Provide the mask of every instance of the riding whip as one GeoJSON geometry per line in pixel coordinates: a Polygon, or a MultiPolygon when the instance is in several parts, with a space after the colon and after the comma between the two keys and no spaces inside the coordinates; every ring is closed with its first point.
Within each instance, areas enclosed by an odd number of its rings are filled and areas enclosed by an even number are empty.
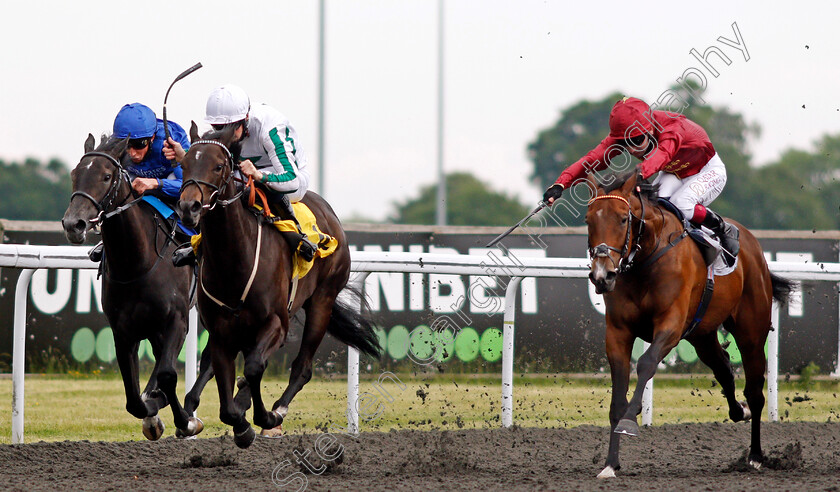
{"type": "Polygon", "coordinates": [[[174,85],[180,80],[184,78],[204,66],[199,62],[178,75],[168,88],[166,92],[163,107],[163,113],[162,111],[166,140],[168,141],[171,135],[168,124],[167,115],[167,102],[169,93],[174,85]]]}
{"type": "Polygon", "coordinates": [[[494,246],[504,238],[530,219],[548,205],[544,202],[540,202],[540,204],[528,215],[522,219],[517,223],[513,226],[487,244],[486,247],[489,248],[494,246]]]}

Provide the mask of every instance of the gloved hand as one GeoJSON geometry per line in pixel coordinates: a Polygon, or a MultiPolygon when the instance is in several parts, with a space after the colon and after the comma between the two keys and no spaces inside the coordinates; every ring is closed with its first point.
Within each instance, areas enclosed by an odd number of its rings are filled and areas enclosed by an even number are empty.
{"type": "Polygon", "coordinates": [[[640,174],[641,178],[645,180],[660,171],[654,166],[656,165],[648,160],[641,163],[640,169],[640,174]]]}
{"type": "Polygon", "coordinates": [[[543,202],[551,205],[555,200],[560,198],[563,192],[564,188],[563,184],[555,183],[546,190],[543,197],[543,202]]]}

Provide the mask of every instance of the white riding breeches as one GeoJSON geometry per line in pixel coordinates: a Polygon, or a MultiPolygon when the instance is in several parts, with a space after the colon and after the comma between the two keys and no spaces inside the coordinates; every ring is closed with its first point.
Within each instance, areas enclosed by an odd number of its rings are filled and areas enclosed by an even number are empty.
{"type": "Polygon", "coordinates": [[[693,220],[696,204],[707,206],[720,195],[727,181],[727,175],[725,165],[716,153],[705,166],[697,174],[681,179],[673,174],[663,172],[654,180],[654,184],[659,184],[659,196],[666,198],[684,213],[686,218],[693,220]]]}
{"type": "Polygon", "coordinates": [[[309,174],[306,172],[299,172],[297,176],[299,185],[297,190],[286,194],[290,202],[293,203],[299,202],[303,198],[306,193],[308,189],[309,181],[309,174]]]}

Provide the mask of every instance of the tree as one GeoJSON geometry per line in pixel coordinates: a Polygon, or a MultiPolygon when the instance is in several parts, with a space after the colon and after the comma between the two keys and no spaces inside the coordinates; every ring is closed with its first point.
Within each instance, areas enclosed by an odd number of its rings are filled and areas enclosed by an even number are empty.
{"type": "Polygon", "coordinates": [[[750,208],[754,220],[760,228],[809,229],[840,229],[840,215],[837,210],[840,203],[840,142],[840,135],[826,136],[817,141],[813,152],[793,149],[785,152],[778,161],[757,170],[752,186],[758,191],[750,208]]]}
{"type": "MultiPolygon", "coordinates": [[[[499,192],[492,191],[489,186],[469,173],[459,172],[446,175],[447,197],[447,225],[496,226],[514,224],[530,211],[513,198],[499,192]]],[[[395,204],[396,212],[389,221],[393,223],[410,224],[435,224],[437,184],[422,187],[418,197],[401,204],[395,204]]]]}
{"type": "Polygon", "coordinates": [[[550,128],[540,131],[535,140],[528,145],[528,153],[534,164],[534,170],[530,177],[541,189],[545,189],[555,181],[564,168],[574,162],[596,146],[609,132],[608,120],[610,111],[617,100],[622,99],[622,94],[615,92],[598,101],[583,100],[562,111],[559,120],[550,128]]]}
{"type": "Polygon", "coordinates": [[[15,220],[60,220],[67,207],[72,188],[70,175],[67,166],[57,159],[52,159],[45,165],[37,160],[28,158],[22,164],[0,161],[0,217],[15,220]]]}

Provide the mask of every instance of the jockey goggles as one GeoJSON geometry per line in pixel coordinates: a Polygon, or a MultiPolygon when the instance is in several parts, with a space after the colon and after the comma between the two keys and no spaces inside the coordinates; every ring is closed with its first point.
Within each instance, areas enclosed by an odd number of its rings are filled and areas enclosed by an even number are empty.
{"type": "Polygon", "coordinates": [[[151,138],[147,137],[146,138],[136,139],[130,139],[128,142],[128,146],[133,149],[137,150],[141,150],[149,146],[150,142],[151,142],[151,138]]]}

